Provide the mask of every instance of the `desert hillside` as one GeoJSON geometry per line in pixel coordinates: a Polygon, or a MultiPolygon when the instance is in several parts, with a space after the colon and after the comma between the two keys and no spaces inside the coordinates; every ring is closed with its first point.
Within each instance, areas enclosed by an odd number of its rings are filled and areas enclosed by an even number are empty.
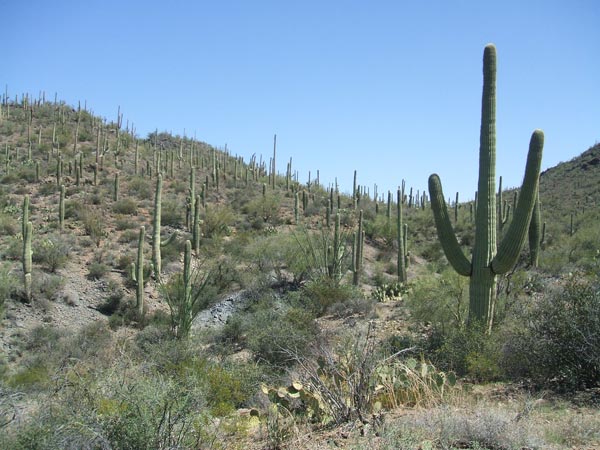
{"type": "MultiPolygon", "coordinates": [[[[282,174],[276,151],[247,160],[201,141],[158,131],[140,137],[118,114],[110,120],[99,118],[87,107],[23,95],[1,101],[0,123],[0,447],[8,449],[57,448],[123,449],[212,448],[597,448],[600,444],[600,283],[600,144],[540,174],[538,227],[527,221],[529,236],[513,269],[497,276],[489,331],[473,326],[468,277],[459,276],[447,260],[437,234],[429,194],[403,184],[400,191],[374,193],[359,176],[350,196],[339,192],[338,187],[298,181],[290,161],[282,174]]],[[[473,249],[478,204],[449,202],[447,206],[459,249],[468,257],[473,249]]],[[[499,242],[509,233],[520,192],[509,190],[496,193],[499,242]]]]}

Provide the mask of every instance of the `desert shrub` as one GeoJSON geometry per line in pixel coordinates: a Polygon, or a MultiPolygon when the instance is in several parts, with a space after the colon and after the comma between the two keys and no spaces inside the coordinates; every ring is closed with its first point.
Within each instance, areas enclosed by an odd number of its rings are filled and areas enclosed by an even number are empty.
{"type": "Polygon", "coordinates": [[[129,326],[134,325],[142,329],[146,324],[146,316],[140,317],[136,304],[135,299],[129,297],[118,301],[118,305],[116,305],[117,302],[115,296],[109,296],[103,305],[107,308],[107,315],[113,305],[115,308],[109,317],[108,322],[110,329],[115,330],[123,326],[129,326]]]}
{"type": "Polygon", "coordinates": [[[134,256],[131,254],[122,254],[118,257],[117,261],[116,266],[119,270],[126,271],[128,271],[130,267],[131,263],[135,261],[134,256]]]}
{"type": "Polygon", "coordinates": [[[468,409],[450,408],[446,405],[425,409],[413,415],[407,415],[385,427],[381,434],[380,445],[384,448],[406,450],[431,448],[450,449],[468,448],[476,450],[499,449],[552,448],[540,438],[532,420],[525,418],[515,421],[515,412],[487,404],[468,409]]]}
{"type": "Polygon", "coordinates": [[[111,280],[108,285],[107,295],[103,302],[99,304],[97,308],[100,313],[107,315],[111,315],[118,311],[121,305],[121,303],[124,297],[124,293],[123,289],[111,280]]]}
{"type": "Polygon", "coordinates": [[[0,184],[9,185],[13,185],[19,181],[19,178],[18,173],[14,172],[10,172],[4,175],[3,175],[1,179],[0,180],[0,184]]]}
{"type": "Polygon", "coordinates": [[[226,291],[236,284],[242,284],[242,280],[239,272],[236,266],[236,260],[233,258],[225,255],[215,261],[211,261],[209,265],[211,274],[211,285],[215,288],[217,293],[221,293],[226,291]]]}
{"type": "Polygon", "coordinates": [[[133,215],[137,214],[137,202],[130,198],[124,198],[119,200],[113,204],[113,212],[120,214],[129,215],[133,215]]]}
{"type": "Polygon", "coordinates": [[[351,297],[350,299],[341,302],[333,303],[327,310],[328,314],[338,318],[344,318],[358,314],[359,315],[366,316],[374,310],[374,300],[366,298],[351,297]]]}
{"type": "Polygon", "coordinates": [[[52,375],[47,367],[38,363],[34,363],[23,367],[7,379],[6,384],[10,387],[16,388],[27,391],[27,390],[40,389],[46,387],[50,384],[52,375]]]}
{"type": "Polygon", "coordinates": [[[342,284],[338,284],[327,278],[313,280],[306,283],[301,290],[301,299],[303,306],[314,314],[320,316],[328,312],[332,308],[339,313],[353,310],[352,304],[357,307],[357,310],[364,309],[370,309],[359,301],[364,298],[358,289],[351,285],[342,284]]]}
{"type": "Polygon", "coordinates": [[[11,297],[16,291],[19,280],[12,274],[9,266],[5,264],[0,265],[0,320],[3,316],[4,306],[5,300],[11,297]]]}
{"type": "Polygon", "coordinates": [[[515,312],[515,319],[506,333],[502,363],[508,374],[520,378],[529,378],[538,385],[551,387],[563,391],[572,391],[580,389],[599,387],[600,383],[600,290],[598,285],[573,276],[564,287],[539,297],[515,312]]]}
{"type": "Polygon", "coordinates": [[[499,365],[502,345],[497,336],[486,334],[482,328],[475,326],[465,326],[443,330],[434,328],[421,345],[425,354],[436,366],[443,370],[453,371],[462,376],[466,376],[480,382],[494,381],[502,378],[503,373],[499,365]]]}
{"type": "MultiPolygon", "coordinates": [[[[169,244],[161,248],[161,257],[163,262],[163,266],[168,262],[176,261],[180,261],[180,258],[185,246],[185,242],[181,235],[177,234],[169,244]]],[[[171,238],[172,233],[161,238],[161,242],[165,242],[171,238]]],[[[139,230],[136,232],[136,236],[139,236],[139,230]]]]}
{"type": "Polygon", "coordinates": [[[256,197],[252,200],[243,208],[243,212],[249,215],[250,218],[259,219],[266,223],[276,224],[277,222],[281,200],[279,196],[271,193],[269,193],[265,196],[256,197]]]}
{"type": "Polygon", "coordinates": [[[14,218],[7,214],[3,212],[4,213],[0,213],[0,235],[13,235],[17,233],[18,228],[17,223],[14,218]]]}
{"type": "Polygon", "coordinates": [[[177,178],[177,179],[172,180],[171,185],[170,183],[170,188],[177,194],[187,193],[189,188],[189,182],[186,182],[186,180],[177,178]]]}
{"type": "Polygon", "coordinates": [[[23,243],[22,238],[19,234],[19,236],[14,236],[10,237],[2,250],[2,258],[15,261],[22,259],[22,255],[23,243]]]}
{"type": "Polygon", "coordinates": [[[139,227],[140,223],[136,220],[132,220],[132,218],[125,216],[126,217],[120,216],[115,219],[115,226],[117,230],[122,231],[132,229],[136,229],[139,227]]]}
{"type": "Polygon", "coordinates": [[[79,217],[83,224],[84,228],[86,232],[89,236],[96,244],[98,246],[102,238],[106,237],[106,231],[104,227],[105,219],[103,215],[97,210],[85,209],[79,213],[79,217]]]}
{"type": "Polygon", "coordinates": [[[65,200],[65,219],[80,219],[82,214],[86,208],[84,206],[79,200],[72,199],[68,200],[65,200]]]}
{"type": "Polygon", "coordinates": [[[443,333],[454,328],[460,328],[466,319],[468,311],[468,278],[459,275],[451,267],[446,267],[444,271],[439,275],[434,274],[421,277],[412,283],[412,291],[405,294],[406,302],[411,311],[411,317],[420,323],[432,325],[443,333]]]}
{"type": "Polygon", "coordinates": [[[163,198],[161,203],[161,226],[170,226],[176,228],[182,227],[184,220],[184,214],[185,208],[176,198],[172,197],[170,198],[163,198]]]}
{"type": "Polygon", "coordinates": [[[499,379],[502,373],[498,365],[500,343],[496,336],[487,334],[479,327],[466,325],[469,301],[468,294],[468,278],[459,275],[447,267],[441,274],[422,277],[414,282],[411,290],[404,295],[413,320],[420,326],[427,325],[430,331],[420,346],[435,366],[443,370],[451,370],[461,375],[484,381],[499,379]]]}
{"type": "MultiPolygon", "coordinates": [[[[145,376],[141,371],[134,369],[131,377],[118,377],[114,380],[107,379],[92,393],[86,395],[85,404],[94,414],[95,421],[100,427],[111,448],[135,449],[156,448],[197,448],[202,438],[200,426],[205,402],[201,391],[185,379],[180,380],[158,376],[145,376]]],[[[80,386],[81,391],[86,387],[80,386]]]]}
{"type": "Polygon", "coordinates": [[[422,247],[421,256],[429,262],[436,262],[440,260],[443,256],[443,250],[439,241],[435,240],[429,242],[422,247]]]}
{"type": "Polygon", "coordinates": [[[243,251],[243,257],[251,263],[251,268],[256,270],[257,276],[261,277],[261,281],[268,283],[274,281],[280,284],[288,282],[297,285],[305,278],[309,270],[306,259],[301,257],[300,250],[296,240],[292,234],[280,233],[276,233],[257,237],[244,246],[243,251]]]}
{"type": "Polygon", "coordinates": [[[351,209],[339,209],[340,217],[340,223],[342,227],[353,229],[356,225],[357,219],[357,214],[355,210],[351,209]]]}
{"type": "Polygon", "coordinates": [[[51,326],[37,326],[31,330],[24,340],[23,347],[26,351],[24,360],[17,371],[10,375],[6,380],[7,386],[18,388],[22,390],[31,390],[45,387],[50,383],[53,370],[56,366],[56,357],[61,347],[61,339],[63,339],[63,333],[51,326]]]}
{"type": "Polygon", "coordinates": [[[136,197],[141,200],[148,200],[153,198],[153,187],[151,183],[150,179],[141,177],[132,177],[128,182],[127,186],[128,190],[128,194],[136,197]]]}
{"type": "Polygon", "coordinates": [[[386,246],[393,246],[396,242],[397,238],[396,221],[393,217],[389,219],[384,215],[378,215],[372,220],[365,220],[364,227],[366,236],[371,239],[381,238],[386,246]]]}
{"type": "Polygon", "coordinates": [[[43,265],[52,273],[61,268],[65,267],[73,245],[72,239],[60,234],[52,234],[44,237],[43,239],[35,240],[35,245],[32,257],[33,261],[43,265]]]}
{"type": "Polygon", "coordinates": [[[214,205],[207,205],[202,226],[202,230],[205,237],[209,238],[218,237],[229,233],[229,227],[234,223],[234,215],[231,209],[226,206],[214,205]]]}
{"type": "Polygon", "coordinates": [[[139,237],[139,230],[133,229],[127,229],[122,232],[117,240],[121,243],[128,243],[137,242],[137,241],[139,237]]]}
{"type": "Polygon", "coordinates": [[[262,307],[252,313],[247,319],[245,326],[248,346],[258,361],[268,364],[277,368],[282,368],[293,364],[293,359],[288,352],[291,350],[302,353],[317,336],[318,329],[314,321],[314,315],[304,309],[293,307],[275,310],[266,303],[262,307]]]}
{"type": "Polygon", "coordinates": [[[258,195],[259,195],[257,191],[252,189],[237,189],[232,192],[230,202],[232,208],[236,210],[244,210],[245,206],[251,201],[258,195]]]}
{"type": "Polygon", "coordinates": [[[92,280],[98,280],[104,277],[109,271],[109,267],[105,264],[101,262],[93,261],[88,267],[88,278],[92,280]]]}
{"type": "Polygon", "coordinates": [[[65,281],[63,277],[58,275],[34,271],[32,278],[32,294],[35,299],[40,300],[46,299],[47,300],[55,300],[60,290],[64,287],[65,281]]]}
{"type": "Polygon", "coordinates": [[[239,313],[234,313],[229,317],[224,325],[215,337],[216,341],[223,344],[231,346],[242,344],[245,342],[244,320],[239,313]]]}
{"type": "Polygon", "coordinates": [[[188,290],[185,285],[183,273],[179,273],[172,276],[168,282],[161,284],[161,292],[169,307],[171,318],[171,328],[174,335],[179,338],[186,338],[190,333],[193,321],[200,311],[205,308],[213,298],[215,294],[215,289],[212,283],[212,274],[198,268],[191,269],[190,280],[191,285],[188,290]]]}
{"type": "Polygon", "coordinates": [[[348,248],[349,233],[345,231],[339,231],[338,249],[333,249],[336,242],[335,232],[333,227],[329,228],[322,226],[318,232],[311,232],[308,230],[301,230],[294,235],[298,248],[298,258],[303,260],[302,265],[306,272],[306,276],[315,280],[327,278],[335,285],[339,284],[347,270],[348,248]]]}
{"type": "Polygon", "coordinates": [[[20,167],[17,172],[18,176],[20,180],[25,180],[30,183],[34,182],[35,180],[35,167],[33,163],[29,162],[20,167]]]}

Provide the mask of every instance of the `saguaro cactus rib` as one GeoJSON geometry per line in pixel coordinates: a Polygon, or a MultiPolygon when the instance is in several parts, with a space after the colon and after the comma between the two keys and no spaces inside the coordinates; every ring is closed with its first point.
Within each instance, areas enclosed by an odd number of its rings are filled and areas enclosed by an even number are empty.
{"type": "Polygon", "coordinates": [[[436,226],[442,246],[450,263],[459,274],[470,277],[470,290],[469,323],[481,323],[489,330],[492,324],[496,295],[496,276],[510,270],[515,264],[525,240],[536,198],[544,137],[541,130],[534,131],[531,139],[521,197],[515,210],[513,220],[498,249],[497,244],[497,217],[495,183],[495,175],[496,141],[495,137],[496,51],[492,44],[485,47],[484,55],[482,109],[480,136],[478,195],[475,223],[475,239],[471,263],[463,254],[451,225],[439,177],[435,174],[431,175],[429,181],[429,189],[436,226]]]}

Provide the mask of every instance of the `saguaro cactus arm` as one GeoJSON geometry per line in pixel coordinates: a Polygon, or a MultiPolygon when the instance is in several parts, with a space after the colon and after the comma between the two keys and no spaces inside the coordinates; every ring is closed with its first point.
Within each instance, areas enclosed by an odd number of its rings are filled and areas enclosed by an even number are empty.
{"type": "Polygon", "coordinates": [[[496,254],[491,263],[492,270],[496,274],[503,274],[511,270],[518,258],[522,247],[526,238],[538,190],[539,177],[544,139],[544,133],[540,130],[535,130],[531,138],[524,179],[521,189],[517,206],[514,211],[513,219],[504,238],[501,243],[496,254]]]}
{"type": "Polygon", "coordinates": [[[454,269],[461,275],[466,276],[470,276],[472,270],[471,263],[464,254],[457,239],[451,224],[440,180],[438,174],[432,174],[429,178],[429,187],[431,206],[433,211],[435,224],[441,245],[448,260],[454,269]]]}

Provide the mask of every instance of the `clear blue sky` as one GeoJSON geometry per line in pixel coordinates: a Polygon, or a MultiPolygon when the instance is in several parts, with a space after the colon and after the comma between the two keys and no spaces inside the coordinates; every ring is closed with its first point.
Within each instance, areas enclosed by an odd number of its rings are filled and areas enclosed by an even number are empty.
{"type": "Polygon", "coordinates": [[[600,139],[600,1],[542,1],[295,1],[77,1],[5,0],[0,2],[2,55],[0,86],[11,94],[47,92],[73,104],[84,100],[97,114],[114,120],[118,106],[142,136],[156,129],[195,136],[215,146],[224,146],[248,159],[253,153],[271,156],[273,133],[278,135],[278,171],[283,172],[291,156],[303,182],[319,168],[322,182],[331,182],[337,176],[343,191],[351,190],[353,170],[357,169],[360,184],[394,190],[403,178],[416,189],[426,188],[429,173],[440,173],[447,198],[459,190],[463,200],[476,190],[483,46],[492,41],[498,48],[497,175],[503,175],[505,187],[521,183],[530,134],[536,127],[546,131],[544,169],[578,155],[600,139]]]}

